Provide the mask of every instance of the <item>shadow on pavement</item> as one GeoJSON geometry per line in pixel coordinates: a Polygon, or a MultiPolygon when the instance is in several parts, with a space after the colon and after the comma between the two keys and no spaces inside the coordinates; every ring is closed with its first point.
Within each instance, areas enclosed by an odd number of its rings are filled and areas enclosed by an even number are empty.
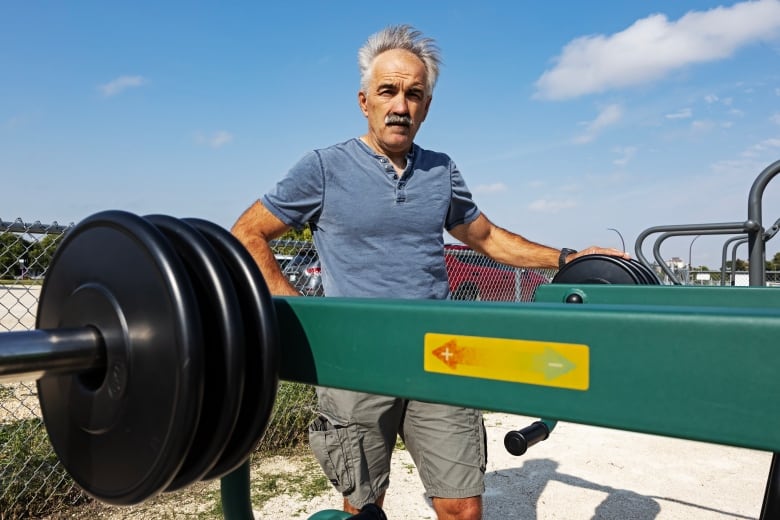
{"type": "MultiPolygon", "coordinates": [[[[669,498],[642,495],[630,490],[605,486],[576,476],[558,472],[558,463],[549,459],[526,460],[521,467],[489,472],[486,475],[486,492],[484,496],[485,518],[492,520],[512,518],[527,520],[544,520],[537,517],[540,499],[548,483],[554,481],[571,486],[603,493],[607,495],[592,511],[591,520],[654,520],[662,510],[658,500],[673,502],[695,508],[725,515],[731,518],[751,518],[669,498]]],[[[586,518],[584,510],[577,513],[578,504],[571,502],[563,502],[554,508],[562,515],[572,514],[571,518],[586,518]]],[[[579,507],[593,507],[584,505],[579,507]]]]}

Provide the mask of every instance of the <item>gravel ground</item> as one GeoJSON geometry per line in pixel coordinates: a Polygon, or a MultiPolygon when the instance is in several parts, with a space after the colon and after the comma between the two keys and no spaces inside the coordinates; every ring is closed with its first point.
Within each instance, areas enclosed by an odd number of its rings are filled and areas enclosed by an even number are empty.
{"type": "MultiPolygon", "coordinates": [[[[758,519],[772,454],[750,450],[560,422],[548,440],[533,447],[522,457],[514,457],[503,448],[503,436],[508,431],[526,426],[536,419],[489,412],[486,416],[489,446],[489,456],[484,503],[484,518],[488,520],[518,519],[531,520],[691,520],[758,519]]],[[[435,515],[425,498],[409,453],[397,450],[393,462],[392,483],[385,502],[385,509],[389,520],[434,519],[435,515]]],[[[268,502],[256,512],[257,519],[305,518],[321,509],[338,508],[341,500],[338,494],[330,491],[305,503],[297,502],[294,494],[281,495],[268,502]]]]}
{"type": "MultiPolygon", "coordinates": [[[[513,457],[503,448],[503,437],[507,431],[527,426],[535,419],[489,412],[486,416],[489,447],[489,456],[484,503],[486,520],[522,519],[527,520],[700,520],[758,519],[772,454],[750,450],[566,423],[559,423],[549,439],[533,447],[522,457],[513,457]]],[[[316,463],[307,451],[299,456],[256,458],[252,465],[252,493],[256,519],[307,519],[317,511],[340,508],[341,498],[323,479],[316,463]]],[[[176,493],[163,495],[138,506],[114,507],[93,504],[49,518],[53,520],[102,518],[111,520],[126,519],[219,518],[219,482],[201,483],[176,493]]],[[[385,502],[385,510],[390,520],[434,519],[435,515],[426,499],[410,456],[405,450],[396,450],[392,468],[392,483],[385,502]]]]}

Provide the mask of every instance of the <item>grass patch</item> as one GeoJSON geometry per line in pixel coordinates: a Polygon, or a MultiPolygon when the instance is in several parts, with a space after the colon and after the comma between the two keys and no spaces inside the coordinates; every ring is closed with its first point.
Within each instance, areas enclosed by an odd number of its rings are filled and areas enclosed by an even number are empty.
{"type": "Polygon", "coordinates": [[[200,518],[207,519],[215,518],[214,519],[224,518],[223,508],[221,502],[221,490],[219,489],[213,489],[199,495],[203,498],[201,498],[204,502],[211,503],[211,507],[205,512],[197,516],[200,518]]]}
{"type": "Polygon", "coordinates": [[[33,279],[0,279],[0,285],[13,285],[36,286],[42,286],[42,280],[40,279],[37,280],[33,279]]]}
{"type": "MultiPolygon", "coordinates": [[[[219,481],[197,483],[184,490],[163,494],[139,505],[127,507],[108,506],[95,501],[81,491],[67,474],[53,452],[41,419],[31,418],[0,425],[0,520],[16,518],[44,517],[50,520],[60,519],[127,518],[143,518],[150,514],[156,518],[177,518],[185,511],[184,516],[202,519],[223,519],[219,481]]],[[[266,501],[279,494],[291,494],[301,501],[307,501],[326,492],[331,487],[313,456],[309,456],[307,443],[308,425],[313,418],[316,399],[314,387],[297,383],[282,382],[279,388],[274,411],[265,435],[253,457],[251,495],[254,507],[259,507],[266,501]],[[289,459],[289,471],[268,472],[263,469],[267,462],[281,456],[289,459]]],[[[14,399],[14,390],[12,386],[0,385],[0,400],[14,399]]]]}
{"type": "Polygon", "coordinates": [[[307,443],[308,437],[308,426],[315,416],[316,393],[314,386],[286,381],[280,383],[275,400],[274,410],[263,438],[258,448],[261,452],[275,453],[279,450],[294,448],[307,443]]]}
{"type": "Polygon", "coordinates": [[[53,452],[41,420],[36,418],[4,424],[0,424],[0,502],[0,518],[11,518],[34,517],[50,514],[68,509],[74,505],[85,502],[87,498],[67,474],[53,452]]]}
{"type": "Polygon", "coordinates": [[[250,486],[251,499],[254,507],[259,508],[271,499],[280,495],[289,495],[304,501],[320,496],[329,491],[331,485],[314,458],[310,455],[304,455],[292,456],[288,455],[284,457],[279,456],[271,457],[262,456],[257,458],[252,465],[255,471],[250,486]],[[284,464],[280,466],[278,462],[284,459],[284,464]]]}

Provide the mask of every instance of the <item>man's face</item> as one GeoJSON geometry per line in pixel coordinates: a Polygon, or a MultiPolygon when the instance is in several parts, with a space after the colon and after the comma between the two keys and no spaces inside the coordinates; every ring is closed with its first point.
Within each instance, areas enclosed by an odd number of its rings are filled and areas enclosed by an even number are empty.
{"type": "Polygon", "coordinates": [[[361,109],[368,120],[368,137],[372,144],[388,155],[408,152],[416,134],[427,114],[431,99],[426,87],[427,76],[423,62],[408,50],[394,49],[381,54],[375,59],[367,90],[357,93],[361,109]]]}

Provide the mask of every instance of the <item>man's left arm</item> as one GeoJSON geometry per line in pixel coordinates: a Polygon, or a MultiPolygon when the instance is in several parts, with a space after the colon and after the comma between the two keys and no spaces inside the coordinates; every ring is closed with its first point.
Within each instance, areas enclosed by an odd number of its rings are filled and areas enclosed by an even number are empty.
{"type": "Polygon", "coordinates": [[[533,268],[547,268],[556,269],[560,267],[559,262],[563,255],[563,263],[568,263],[576,258],[590,254],[604,254],[628,259],[630,255],[617,249],[592,246],[577,252],[562,255],[562,249],[550,247],[528,240],[522,236],[511,232],[493,224],[484,214],[480,214],[476,219],[468,223],[461,224],[448,231],[452,236],[475,250],[490,257],[499,262],[516,267],[533,268]]]}

